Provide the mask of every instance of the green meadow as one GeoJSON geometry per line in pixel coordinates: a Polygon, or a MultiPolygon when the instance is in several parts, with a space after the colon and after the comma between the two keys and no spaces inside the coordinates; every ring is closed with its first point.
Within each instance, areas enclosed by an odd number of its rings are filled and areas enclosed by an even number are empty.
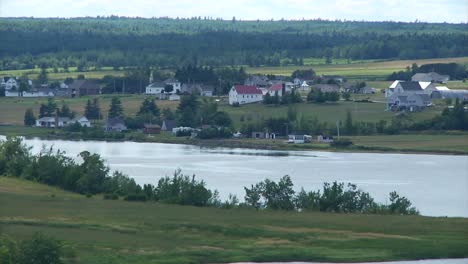
{"type": "Polygon", "coordinates": [[[99,196],[89,198],[25,180],[0,177],[0,233],[17,240],[28,238],[37,231],[64,241],[65,263],[179,263],[220,263],[240,261],[320,261],[343,262],[400,260],[430,258],[445,258],[468,257],[468,218],[443,218],[416,216],[363,215],[308,212],[260,211],[241,209],[232,210],[171,205],[149,202],[128,202],[117,200],[105,200],[99,196]]]}

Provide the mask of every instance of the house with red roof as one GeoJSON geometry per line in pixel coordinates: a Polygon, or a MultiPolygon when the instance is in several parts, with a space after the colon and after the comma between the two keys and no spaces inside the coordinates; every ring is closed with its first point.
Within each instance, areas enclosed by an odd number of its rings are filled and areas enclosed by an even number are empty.
{"type": "Polygon", "coordinates": [[[272,85],[268,90],[268,94],[269,92],[270,96],[275,96],[277,93],[279,97],[282,97],[286,92],[286,88],[284,83],[279,83],[272,85]]]}
{"type": "Polygon", "coordinates": [[[238,105],[245,104],[259,102],[263,100],[263,95],[262,91],[255,86],[243,85],[236,85],[231,88],[231,89],[229,93],[229,105],[240,104],[238,105]]]}

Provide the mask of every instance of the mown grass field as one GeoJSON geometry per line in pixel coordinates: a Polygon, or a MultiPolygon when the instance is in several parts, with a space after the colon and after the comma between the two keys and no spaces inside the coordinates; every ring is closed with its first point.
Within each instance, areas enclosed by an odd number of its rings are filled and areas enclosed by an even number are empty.
{"type": "MultiPolygon", "coordinates": [[[[384,61],[374,60],[352,61],[348,61],[344,59],[340,59],[334,60],[332,64],[325,64],[324,58],[308,58],[304,59],[304,66],[252,67],[246,67],[246,71],[252,74],[256,73],[265,74],[285,75],[290,76],[292,72],[298,69],[306,69],[313,68],[317,74],[334,75],[341,75],[351,80],[355,79],[373,81],[383,81],[390,74],[395,71],[405,70],[406,67],[416,63],[419,65],[434,63],[445,63],[454,62],[462,64],[468,64],[468,57],[458,57],[454,58],[423,59],[409,60],[402,60],[384,61]]],[[[68,77],[76,78],[80,74],[84,74],[87,79],[102,79],[105,75],[122,76],[125,74],[126,70],[115,70],[111,67],[103,67],[99,70],[93,70],[85,72],[77,72],[75,67],[70,67],[68,72],[64,72],[60,67],[58,73],[54,73],[52,69],[48,69],[48,75],[50,80],[55,80],[62,81],[68,77]]],[[[36,78],[40,71],[37,67],[36,69],[20,70],[10,70],[0,71],[0,77],[7,76],[19,76],[26,74],[32,79],[36,78]]]]}
{"type": "MultiPolygon", "coordinates": [[[[354,97],[357,99],[369,98],[377,102],[373,103],[363,103],[340,101],[336,103],[314,104],[305,102],[294,105],[298,114],[308,118],[316,117],[321,122],[325,122],[334,123],[338,120],[344,120],[348,110],[352,112],[355,121],[375,122],[381,120],[391,121],[395,113],[385,111],[385,105],[382,93],[376,95],[358,95],[354,97]]],[[[253,122],[261,122],[265,119],[272,117],[286,117],[287,111],[287,106],[279,106],[265,105],[260,103],[245,105],[238,107],[229,106],[224,100],[218,104],[220,110],[228,112],[233,120],[236,128],[240,128],[242,123],[253,122]],[[244,121],[240,121],[243,117],[244,121]]],[[[6,98],[0,98],[0,123],[10,123],[18,125],[23,124],[24,112],[31,107],[38,116],[40,104],[48,102],[46,98],[6,98]]],[[[125,115],[130,116],[134,116],[137,112],[141,104],[145,97],[144,95],[122,95],[120,98],[122,102],[125,115]]],[[[80,114],[84,113],[85,106],[87,101],[90,97],[82,97],[80,98],[56,98],[56,101],[60,106],[63,101],[74,111],[80,114]]],[[[420,120],[430,118],[441,112],[444,106],[442,103],[422,112],[410,114],[416,120],[420,120]]],[[[98,97],[100,98],[100,104],[103,116],[106,117],[112,95],[103,95],[98,97]]],[[[174,110],[177,108],[179,102],[175,101],[161,100],[157,100],[156,103],[160,109],[167,108],[174,110]]]]}
{"type": "Polygon", "coordinates": [[[37,231],[65,241],[66,263],[179,263],[219,263],[239,261],[331,261],[335,262],[374,261],[431,258],[468,257],[468,218],[439,218],[416,216],[387,216],[369,215],[259,211],[244,209],[233,210],[176,206],[150,202],[142,203],[104,200],[99,196],[88,198],[35,183],[11,178],[0,177],[0,232],[15,239],[27,238],[37,231]]]}

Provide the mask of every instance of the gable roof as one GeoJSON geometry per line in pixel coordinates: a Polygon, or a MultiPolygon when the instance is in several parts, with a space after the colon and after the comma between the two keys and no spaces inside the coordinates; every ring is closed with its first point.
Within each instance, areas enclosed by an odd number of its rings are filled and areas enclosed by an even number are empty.
{"type": "Polygon", "coordinates": [[[261,90],[254,86],[242,85],[235,85],[234,88],[238,94],[263,94],[261,90]]]}
{"type": "Polygon", "coordinates": [[[163,127],[168,131],[172,131],[172,129],[176,127],[176,120],[164,120],[162,126],[163,127]]]}
{"type": "Polygon", "coordinates": [[[278,83],[274,85],[269,88],[269,90],[274,91],[279,91],[283,89],[283,83],[278,83]]]}
{"type": "Polygon", "coordinates": [[[399,83],[403,89],[403,90],[410,91],[421,91],[423,90],[418,82],[408,81],[410,82],[401,82],[399,83]]]}
{"type": "Polygon", "coordinates": [[[165,88],[165,85],[167,85],[163,82],[154,82],[150,84],[146,87],[151,88],[165,88]]]}
{"type": "Polygon", "coordinates": [[[389,87],[391,89],[397,88],[396,87],[398,84],[399,83],[404,81],[399,80],[395,80],[389,87]]]}
{"type": "Polygon", "coordinates": [[[96,82],[91,80],[75,80],[71,85],[70,83],[69,88],[72,89],[100,89],[100,85],[96,82]]]}

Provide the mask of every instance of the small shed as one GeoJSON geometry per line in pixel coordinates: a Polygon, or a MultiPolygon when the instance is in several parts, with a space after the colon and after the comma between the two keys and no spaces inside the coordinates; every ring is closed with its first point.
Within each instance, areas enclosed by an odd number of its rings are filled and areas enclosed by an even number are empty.
{"type": "Polygon", "coordinates": [[[161,130],[161,127],[159,125],[149,124],[145,124],[144,126],[143,133],[146,134],[160,134],[161,130]]]}

